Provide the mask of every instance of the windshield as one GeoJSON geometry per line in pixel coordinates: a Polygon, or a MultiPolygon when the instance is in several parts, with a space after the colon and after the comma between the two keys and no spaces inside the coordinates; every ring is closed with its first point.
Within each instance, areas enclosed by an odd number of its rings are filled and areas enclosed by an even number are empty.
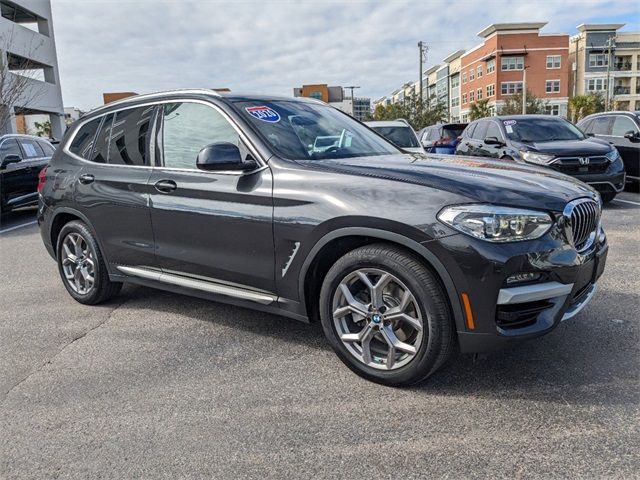
{"type": "Polygon", "coordinates": [[[371,126],[372,129],[399,147],[406,148],[419,147],[418,141],[412,129],[407,126],[402,127],[398,126],[389,126],[385,127],[381,126],[371,126]]]}
{"type": "Polygon", "coordinates": [[[581,131],[576,127],[570,123],[560,118],[548,117],[550,118],[527,118],[504,120],[503,123],[508,138],[515,141],[527,143],[538,143],[565,140],[581,140],[585,138],[581,131]]]}
{"type": "Polygon", "coordinates": [[[316,160],[392,154],[399,153],[396,148],[347,115],[329,106],[302,101],[288,100],[276,101],[237,101],[233,103],[245,118],[250,122],[281,157],[294,160],[316,160]]]}

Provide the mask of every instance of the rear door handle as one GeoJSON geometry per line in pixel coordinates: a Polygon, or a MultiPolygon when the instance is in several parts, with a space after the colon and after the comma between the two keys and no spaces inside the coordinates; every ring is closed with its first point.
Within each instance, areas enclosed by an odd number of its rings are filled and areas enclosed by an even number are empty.
{"type": "Polygon", "coordinates": [[[162,193],[169,193],[176,190],[177,189],[177,185],[175,181],[171,180],[160,180],[154,184],[156,190],[162,193]]]}
{"type": "Polygon", "coordinates": [[[88,184],[93,183],[95,179],[94,175],[90,174],[83,174],[79,176],[79,179],[78,179],[81,184],[88,184]]]}

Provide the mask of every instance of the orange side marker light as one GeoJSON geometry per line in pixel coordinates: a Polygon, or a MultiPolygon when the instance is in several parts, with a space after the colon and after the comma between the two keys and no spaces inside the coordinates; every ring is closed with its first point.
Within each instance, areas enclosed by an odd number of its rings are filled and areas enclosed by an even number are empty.
{"type": "Polygon", "coordinates": [[[469,330],[475,330],[475,324],[468,294],[463,292],[461,295],[464,307],[466,320],[466,325],[469,330]]]}

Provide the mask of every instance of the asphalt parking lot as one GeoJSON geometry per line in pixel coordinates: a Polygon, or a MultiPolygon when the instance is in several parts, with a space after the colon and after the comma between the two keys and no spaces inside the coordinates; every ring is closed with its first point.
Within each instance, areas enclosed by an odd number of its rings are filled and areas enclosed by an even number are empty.
{"type": "Polygon", "coordinates": [[[43,248],[31,211],[7,218],[0,229],[0,478],[434,478],[518,478],[535,476],[549,478],[638,478],[640,470],[640,261],[640,194],[624,193],[603,212],[611,249],[607,267],[595,299],[581,314],[546,337],[511,350],[478,358],[460,356],[420,387],[402,390],[387,388],[360,379],[342,365],[326,344],[320,328],[284,318],[134,286],[125,287],[118,299],[96,308],[74,303],[61,284],[55,264],[43,248]]]}

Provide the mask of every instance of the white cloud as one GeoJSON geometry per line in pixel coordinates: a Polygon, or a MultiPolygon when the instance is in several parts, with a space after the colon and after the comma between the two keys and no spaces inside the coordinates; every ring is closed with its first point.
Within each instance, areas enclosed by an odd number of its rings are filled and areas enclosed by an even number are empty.
{"type": "Polygon", "coordinates": [[[479,42],[476,33],[491,22],[549,21],[546,32],[562,31],[573,33],[577,24],[604,16],[632,14],[638,10],[634,2],[615,2],[616,12],[611,12],[612,2],[576,0],[529,2],[503,1],[364,1],[237,1],[233,2],[203,1],[76,1],[54,0],[53,9],[64,104],[86,108],[100,105],[102,92],[131,90],[139,93],[179,87],[228,87],[235,91],[291,95],[293,87],[310,82],[363,86],[359,94],[377,97],[418,76],[417,43],[421,39],[430,46],[429,65],[436,63],[458,48],[470,48],[479,42]]]}

